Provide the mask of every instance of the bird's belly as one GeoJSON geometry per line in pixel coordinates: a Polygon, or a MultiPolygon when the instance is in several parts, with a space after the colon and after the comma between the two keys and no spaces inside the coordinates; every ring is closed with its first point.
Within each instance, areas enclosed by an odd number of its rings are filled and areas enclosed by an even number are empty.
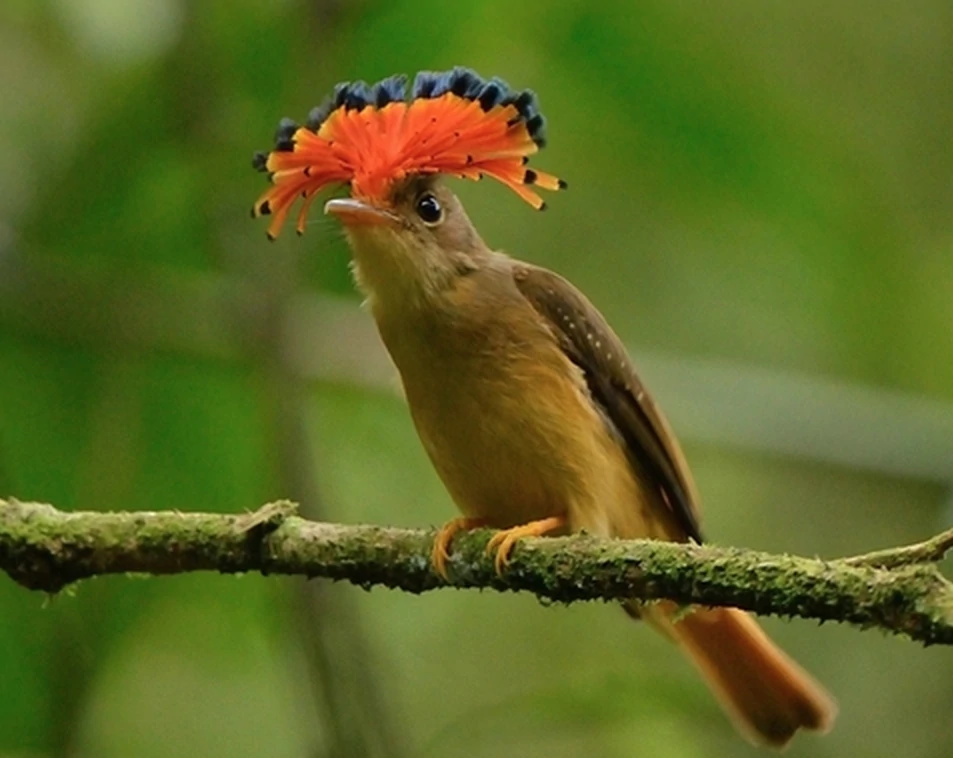
{"type": "Polygon", "coordinates": [[[460,392],[457,387],[405,380],[405,389],[418,432],[433,464],[459,509],[467,516],[484,518],[492,526],[503,528],[559,514],[568,514],[571,527],[601,534],[649,535],[643,520],[642,493],[622,447],[591,400],[577,369],[560,354],[558,365],[540,370],[539,364],[511,365],[506,373],[486,370],[478,394],[460,392]]]}
{"type": "Polygon", "coordinates": [[[511,398],[500,397],[480,402],[462,397],[452,404],[451,413],[431,419],[426,411],[412,410],[420,437],[437,471],[457,505],[465,515],[487,519],[491,525],[502,528],[565,512],[573,475],[572,468],[564,459],[569,451],[559,447],[558,440],[545,434],[547,403],[535,403],[538,407],[523,405],[518,416],[514,416],[511,398]],[[532,423],[525,420],[531,413],[532,423]]]}
{"type": "Polygon", "coordinates": [[[450,425],[418,425],[423,443],[437,471],[457,505],[465,515],[487,519],[491,525],[502,528],[561,513],[567,510],[568,478],[560,469],[560,452],[553,450],[552,440],[540,439],[535,429],[510,424],[495,415],[496,408],[491,405],[475,409],[461,409],[450,425]]]}

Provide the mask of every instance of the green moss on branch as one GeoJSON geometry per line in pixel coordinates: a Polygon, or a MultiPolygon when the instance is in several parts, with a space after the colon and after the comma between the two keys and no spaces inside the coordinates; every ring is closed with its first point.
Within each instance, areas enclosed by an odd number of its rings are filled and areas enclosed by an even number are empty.
{"type": "Polygon", "coordinates": [[[916,545],[833,561],[714,546],[643,541],[602,540],[587,536],[526,540],[515,549],[506,575],[498,576],[484,550],[489,531],[460,535],[454,542],[449,584],[432,572],[429,559],[433,531],[309,522],[296,516],[293,503],[278,502],[244,515],[168,512],[65,513],[49,505],[0,500],[0,568],[27,589],[55,592],[82,578],[135,571],[158,575],[192,571],[247,572],[329,578],[348,581],[366,587],[378,585],[418,593],[444,586],[530,592],[543,599],[565,603],[583,600],[668,599],[684,604],[739,607],[764,615],[795,616],[883,629],[929,644],[953,644],[953,588],[935,565],[953,543],[953,531],[916,545]]]}

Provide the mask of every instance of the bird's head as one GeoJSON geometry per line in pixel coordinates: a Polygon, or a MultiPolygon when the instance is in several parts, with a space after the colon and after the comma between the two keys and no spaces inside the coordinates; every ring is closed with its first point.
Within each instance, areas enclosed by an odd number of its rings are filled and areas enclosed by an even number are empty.
{"type": "Polygon", "coordinates": [[[471,70],[459,67],[444,73],[422,72],[416,75],[409,100],[406,96],[406,77],[394,76],[370,86],[362,82],[339,84],[326,102],[312,110],[304,127],[286,118],[279,123],[272,152],[257,154],[252,165],[269,174],[273,183],[252,208],[252,216],[272,215],[267,235],[274,240],[294,203],[302,198],[296,230],[303,233],[308,208],[318,192],[330,184],[348,184],[351,198],[328,200],[324,210],[342,221],[354,252],[359,282],[372,298],[383,293],[383,288],[415,283],[431,290],[487,250],[453,193],[438,182],[441,174],[469,179],[494,178],[508,186],[537,210],[545,206],[535,187],[554,191],[566,185],[555,176],[526,167],[529,159],[544,143],[544,122],[532,90],[514,91],[500,78],[485,80],[471,70]]]}

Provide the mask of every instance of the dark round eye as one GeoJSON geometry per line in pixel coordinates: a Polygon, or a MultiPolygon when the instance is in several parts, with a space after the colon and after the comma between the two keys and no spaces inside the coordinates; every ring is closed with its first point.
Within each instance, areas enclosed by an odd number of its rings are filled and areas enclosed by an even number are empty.
{"type": "Polygon", "coordinates": [[[428,225],[436,225],[443,219],[443,210],[441,205],[437,198],[431,193],[424,193],[416,200],[416,211],[424,223],[428,225]]]}

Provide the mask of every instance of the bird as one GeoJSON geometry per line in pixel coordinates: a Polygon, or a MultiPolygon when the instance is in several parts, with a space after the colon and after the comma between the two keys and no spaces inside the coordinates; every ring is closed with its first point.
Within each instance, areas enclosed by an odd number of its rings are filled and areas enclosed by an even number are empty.
{"type": "MultiPolygon", "coordinates": [[[[282,118],[271,150],[255,154],[252,166],[268,174],[272,184],[253,205],[252,217],[270,215],[268,237],[275,239],[295,202],[302,199],[296,229],[303,234],[309,206],[322,189],[335,184],[350,188],[349,196],[327,199],[323,210],[341,222],[351,250],[354,278],[399,374],[412,420],[425,451],[461,514],[437,532],[431,556],[434,570],[446,578],[453,535],[483,526],[497,529],[488,545],[498,572],[505,572],[511,552],[521,538],[581,532],[611,538],[702,542],[697,488],[675,433],[637,374],[623,343],[590,300],[564,277],[487,246],[443,177],[498,180],[537,210],[546,206],[537,190],[565,190],[566,182],[526,164],[545,143],[546,123],[533,90],[514,90],[500,77],[487,78],[460,66],[445,72],[418,72],[408,93],[407,76],[392,76],[370,85],[363,81],[341,83],[303,124],[282,118]]],[[[767,637],[753,618],[737,608],[680,607],[670,601],[645,604],[632,600],[622,603],[629,616],[644,619],[678,645],[695,666],[742,735],[753,743],[783,748],[800,729],[824,732],[832,727],[837,705],[823,687],[767,637]]]]}

